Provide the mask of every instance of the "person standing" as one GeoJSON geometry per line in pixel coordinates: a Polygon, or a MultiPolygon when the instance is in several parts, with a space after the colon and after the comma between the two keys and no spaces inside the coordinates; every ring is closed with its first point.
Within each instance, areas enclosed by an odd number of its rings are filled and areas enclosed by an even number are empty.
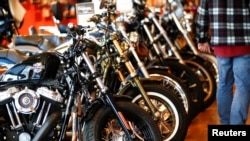
{"type": "Polygon", "coordinates": [[[218,112],[220,119],[220,123],[224,125],[241,125],[246,124],[250,99],[250,29],[250,0],[201,0],[198,8],[195,22],[196,26],[196,36],[198,48],[201,52],[210,53],[215,53],[218,63],[219,79],[217,91],[217,99],[218,112]],[[236,88],[234,92],[233,89],[234,84],[236,88]]]}

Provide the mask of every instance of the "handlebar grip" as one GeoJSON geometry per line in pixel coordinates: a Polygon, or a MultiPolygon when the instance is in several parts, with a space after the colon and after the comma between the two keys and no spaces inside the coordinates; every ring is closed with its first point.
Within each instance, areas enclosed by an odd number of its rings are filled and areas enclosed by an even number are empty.
{"type": "Polygon", "coordinates": [[[74,33],[82,35],[83,34],[84,34],[87,28],[90,28],[89,24],[88,26],[76,25],[72,24],[74,23],[69,23],[68,26],[68,33],[70,34],[74,33]]]}
{"type": "Polygon", "coordinates": [[[90,22],[95,22],[100,21],[101,17],[101,15],[97,14],[95,15],[94,15],[86,21],[90,22]]]}

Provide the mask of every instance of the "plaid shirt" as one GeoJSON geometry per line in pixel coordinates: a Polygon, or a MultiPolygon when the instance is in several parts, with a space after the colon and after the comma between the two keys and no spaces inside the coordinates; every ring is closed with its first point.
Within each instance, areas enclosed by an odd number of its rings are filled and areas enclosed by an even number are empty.
{"type": "Polygon", "coordinates": [[[211,32],[211,38],[210,42],[212,46],[250,46],[250,15],[249,0],[200,0],[200,5],[197,12],[196,23],[196,27],[197,41],[201,43],[204,42],[209,41],[209,32],[211,32]]]}

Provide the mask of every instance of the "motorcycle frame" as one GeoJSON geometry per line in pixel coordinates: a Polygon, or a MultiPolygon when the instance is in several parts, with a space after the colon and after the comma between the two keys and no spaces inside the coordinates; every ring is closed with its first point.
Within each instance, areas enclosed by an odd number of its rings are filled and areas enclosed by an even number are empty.
{"type": "MultiPolygon", "coordinates": [[[[100,76],[97,76],[97,71],[91,60],[85,51],[81,53],[81,58],[84,60],[88,67],[91,73],[91,75],[95,76],[94,78],[96,81],[99,87],[102,96],[98,98],[98,101],[105,101],[111,108],[119,122],[122,128],[125,132],[129,139],[130,138],[131,140],[131,136],[129,135],[133,134],[128,122],[127,123],[126,119],[121,112],[118,111],[116,105],[115,106],[115,101],[112,94],[110,93],[109,92],[109,88],[106,86],[104,84],[100,76]]],[[[75,107],[73,111],[73,116],[72,116],[74,123],[72,124],[74,128],[73,136],[74,140],[77,136],[77,135],[81,135],[80,131],[78,129],[78,134],[76,131],[79,125],[77,125],[79,122],[79,118],[77,118],[76,113],[82,108],[76,108],[78,107],[82,107],[78,105],[81,104],[83,98],[82,98],[76,103],[78,103],[75,107]]],[[[69,120],[70,116],[69,114],[65,114],[64,123],[65,123],[62,129],[62,133],[65,133],[66,129],[67,123],[69,120]]],[[[72,92],[70,99],[67,105],[66,111],[70,111],[70,110],[74,97],[72,92]]],[[[60,140],[62,140],[64,135],[60,135],[60,140]]],[[[121,98],[124,100],[128,100],[128,98],[121,98]]],[[[92,110],[96,110],[95,108],[91,110],[93,111],[90,113],[95,112],[92,110]]],[[[68,82],[69,84],[73,82],[68,82]]],[[[96,102],[99,103],[103,103],[101,102],[96,102]]]]}

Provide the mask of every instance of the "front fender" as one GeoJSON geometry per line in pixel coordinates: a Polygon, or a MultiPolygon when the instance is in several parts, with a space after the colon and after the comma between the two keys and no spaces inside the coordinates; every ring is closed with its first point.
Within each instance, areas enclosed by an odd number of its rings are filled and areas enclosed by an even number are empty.
{"type": "Polygon", "coordinates": [[[152,70],[157,69],[166,70],[166,71],[170,69],[170,67],[168,66],[162,66],[155,64],[156,65],[148,66],[147,65],[147,70],[152,70]]]}
{"type": "MultiPolygon", "coordinates": [[[[158,84],[162,83],[162,82],[165,78],[161,75],[154,75],[153,77],[147,78],[140,78],[140,83],[141,81],[142,85],[147,85],[158,84]]],[[[127,84],[121,88],[119,92],[118,91],[118,95],[125,95],[129,96],[129,93],[134,90],[139,91],[139,89],[135,86],[130,83],[127,84]]]]}
{"type": "MultiPolygon", "coordinates": [[[[153,60],[148,63],[147,64],[147,68],[154,67],[155,66],[159,67],[160,65],[162,68],[163,65],[160,64],[162,64],[160,59],[158,58],[157,58],[153,60]]],[[[166,61],[169,61],[174,62],[172,61],[176,62],[180,62],[178,61],[180,60],[175,57],[168,57],[163,59],[166,61]]],[[[164,67],[168,67],[166,66],[164,66],[164,67]]]]}
{"type": "MultiPolygon", "coordinates": [[[[105,106],[102,100],[100,99],[99,99],[95,101],[93,105],[91,105],[90,109],[89,107],[87,113],[83,116],[85,116],[84,119],[86,121],[91,120],[92,118],[98,110],[104,106],[105,106]]],[[[132,101],[132,97],[130,97],[126,95],[113,95],[114,101],[123,101],[130,102],[132,101]]],[[[84,108],[83,111],[85,111],[84,108]]]]}

